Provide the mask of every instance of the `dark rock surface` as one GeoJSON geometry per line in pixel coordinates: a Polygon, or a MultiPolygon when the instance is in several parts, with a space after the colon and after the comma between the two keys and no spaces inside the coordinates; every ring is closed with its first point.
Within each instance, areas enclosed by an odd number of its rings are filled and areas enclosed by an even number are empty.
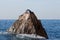
{"type": "Polygon", "coordinates": [[[26,12],[25,12],[21,15],[19,16],[18,20],[14,21],[16,22],[6,31],[13,33],[20,34],[34,34],[42,36],[46,38],[48,38],[47,34],[45,30],[42,25],[40,20],[38,20],[34,13],[35,12],[33,12],[28,9],[27,8],[26,12]]]}

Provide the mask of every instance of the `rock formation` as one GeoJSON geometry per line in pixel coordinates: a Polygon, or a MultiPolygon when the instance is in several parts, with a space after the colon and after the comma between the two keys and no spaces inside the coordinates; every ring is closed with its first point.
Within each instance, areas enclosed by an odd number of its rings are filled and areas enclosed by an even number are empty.
{"type": "Polygon", "coordinates": [[[27,8],[26,12],[25,12],[21,15],[19,16],[18,20],[16,20],[12,26],[8,29],[8,32],[19,34],[34,34],[42,36],[46,38],[48,38],[47,34],[46,34],[45,30],[42,25],[40,20],[38,20],[34,13],[35,12],[33,12],[28,9],[27,8]]]}

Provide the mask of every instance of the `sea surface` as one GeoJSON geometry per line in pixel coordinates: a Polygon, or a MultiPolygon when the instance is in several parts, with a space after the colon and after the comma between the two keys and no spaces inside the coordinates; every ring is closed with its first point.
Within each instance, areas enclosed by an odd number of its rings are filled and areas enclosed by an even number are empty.
{"type": "MultiPolygon", "coordinates": [[[[46,19],[42,20],[41,21],[41,22],[46,31],[48,35],[49,39],[45,39],[48,40],[60,40],[60,20],[55,19],[57,20],[51,19],[52,20],[46,19]]],[[[14,24],[13,23],[17,20],[11,20],[13,19],[8,20],[10,19],[5,20],[1,20],[0,18],[0,32],[4,32],[10,27],[12,27],[10,26],[14,24]]],[[[0,40],[22,40],[22,39],[16,38],[15,35],[9,34],[0,34],[0,40]]],[[[24,40],[35,40],[35,39],[32,39],[27,38],[23,39],[24,40]]],[[[37,38],[36,40],[39,40],[37,38]]],[[[41,40],[43,40],[42,38],[41,40]]]]}

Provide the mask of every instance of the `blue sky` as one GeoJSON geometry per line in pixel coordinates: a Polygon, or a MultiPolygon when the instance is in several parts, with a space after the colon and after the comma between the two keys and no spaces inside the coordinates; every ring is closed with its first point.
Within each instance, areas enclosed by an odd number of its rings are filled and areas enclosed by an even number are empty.
{"type": "Polygon", "coordinates": [[[19,15],[23,14],[23,11],[24,13],[26,9],[30,9],[31,10],[35,13],[39,20],[40,19],[60,19],[60,0],[0,0],[0,19],[18,19],[19,15]]]}

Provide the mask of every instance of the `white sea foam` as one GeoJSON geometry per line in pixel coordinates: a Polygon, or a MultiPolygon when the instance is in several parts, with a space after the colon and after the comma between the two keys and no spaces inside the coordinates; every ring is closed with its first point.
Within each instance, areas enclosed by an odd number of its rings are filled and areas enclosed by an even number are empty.
{"type": "MultiPolygon", "coordinates": [[[[16,37],[19,38],[33,38],[36,39],[34,38],[39,39],[45,39],[47,38],[34,34],[16,34],[16,37]]],[[[4,32],[0,32],[0,34],[7,35],[7,34],[11,34],[13,33],[4,32]]]]}
{"type": "Polygon", "coordinates": [[[6,32],[0,32],[0,34],[9,34],[6,32]]]}
{"type": "Polygon", "coordinates": [[[0,34],[10,34],[12,33],[4,32],[0,32],[0,34]]]}
{"type": "Polygon", "coordinates": [[[33,38],[43,39],[47,39],[46,38],[38,35],[32,34],[17,34],[16,37],[21,38],[26,38],[24,37],[33,38]]]}

